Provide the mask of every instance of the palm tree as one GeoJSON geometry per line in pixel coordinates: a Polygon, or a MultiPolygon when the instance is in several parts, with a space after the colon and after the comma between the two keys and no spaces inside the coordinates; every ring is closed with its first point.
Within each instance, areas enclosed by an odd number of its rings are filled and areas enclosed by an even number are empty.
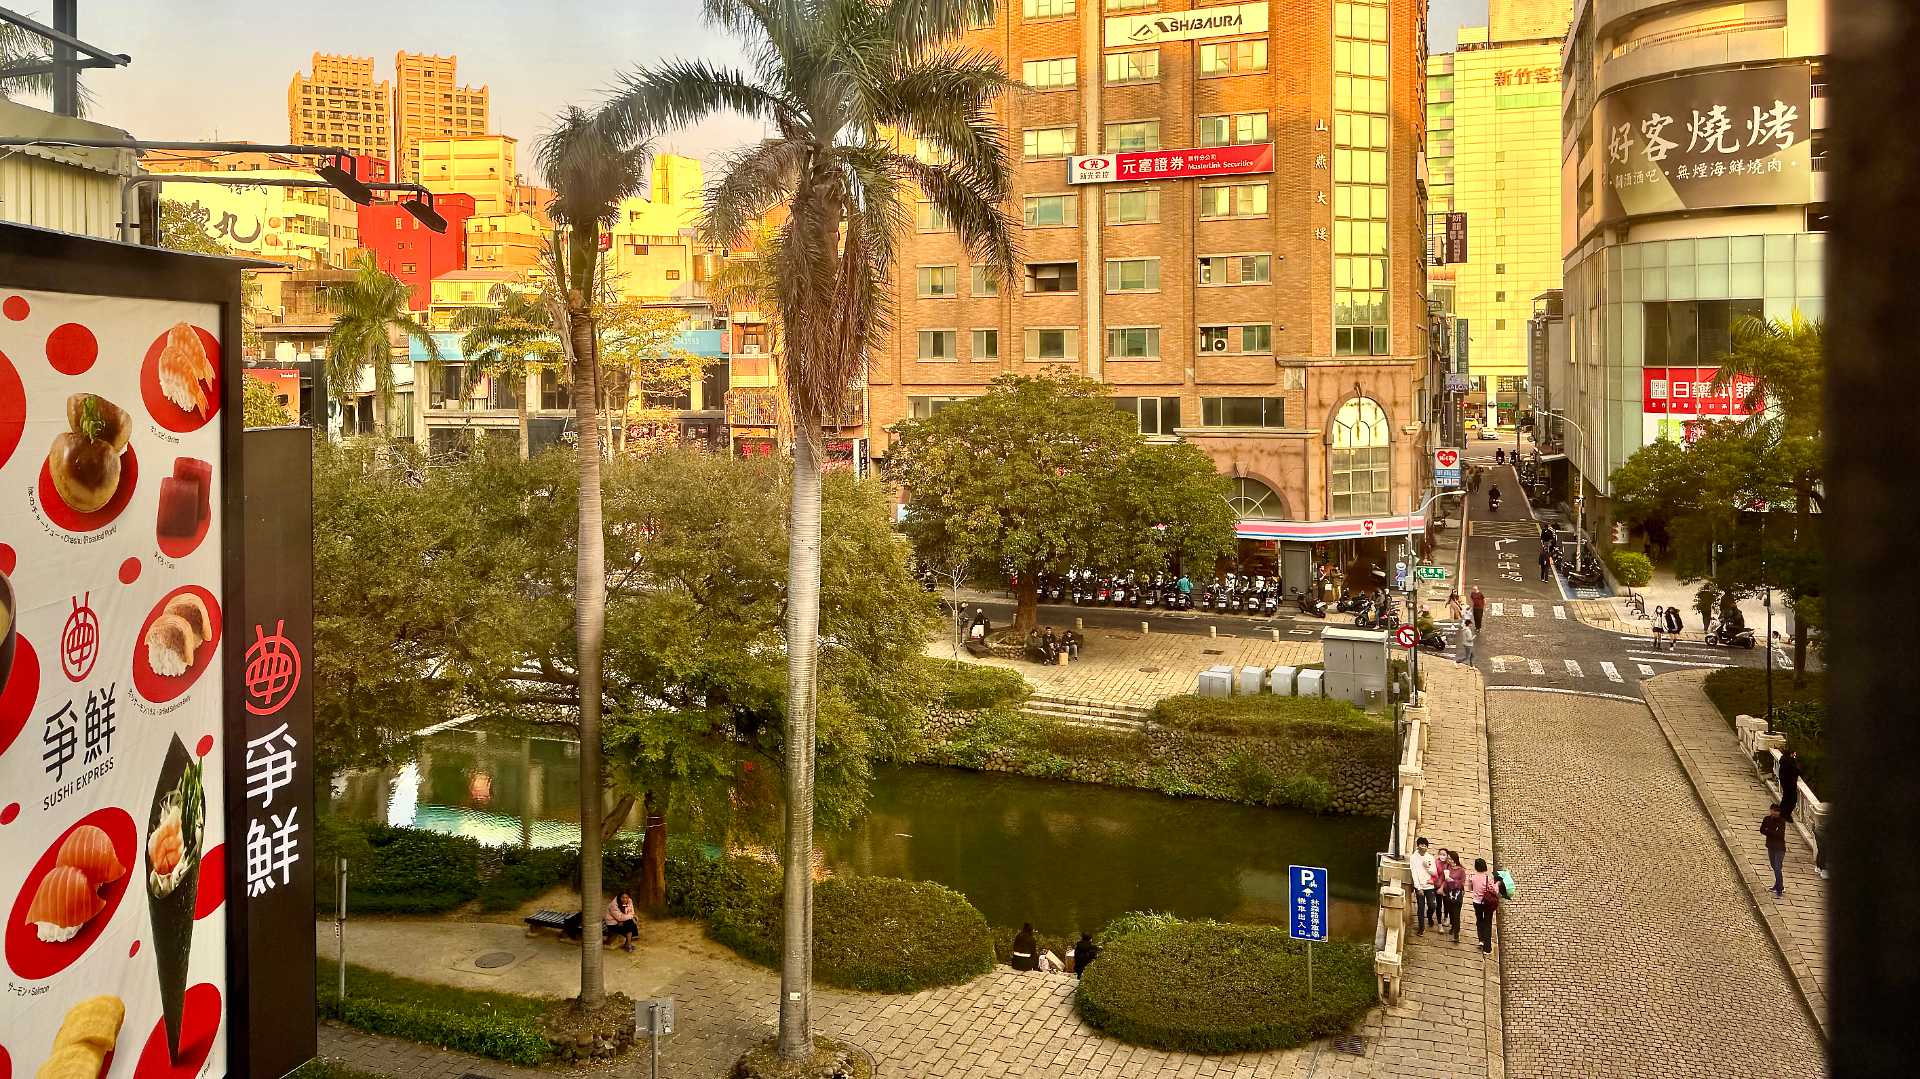
{"type": "Polygon", "coordinates": [[[327,342],[326,377],[336,397],[345,405],[364,365],[372,367],[377,404],[374,421],[376,435],[384,441],[394,392],[392,340],[395,332],[422,345],[434,365],[442,359],[437,344],[426,326],[410,311],[410,287],[379,268],[370,252],[361,256],[354,278],[329,292],[336,318],[327,342]]]}
{"type": "MultiPolygon", "coordinates": [[[[598,913],[602,886],[601,828],[603,788],[600,724],[602,705],[602,666],[606,611],[605,543],[601,485],[600,377],[596,314],[602,300],[597,274],[600,268],[599,235],[611,223],[622,200],[643,190],[652,152],[643,139],[622,136],[598,126],[581,109],[569,107],[538,148],[538,159],[556,197],[548,210],[555,225],[553,248],[555,324],[565,329],[561,340],[575,379],[576,440],[579,474],[576,610],[577,675],[580,705],[581,877],[582,909],[590,927],[598,913]]],[[[582,938],[580,1003],[596,1006],[604,995],[600,940],[589,931],[582,938]]]]}
{"type": "Polygon", "coordinates": [[[494,306],[464,308],[455,315],[454,328],[466,331],[461,342],[462,355],[475,372],[485,372],[509,381],[515,388],[520,458],[529,458],[528,402],[525,382],[530,366],[544,366],[557,360],[560,349],[550,306],[539,296],[508,290],[494,306]]]}
{"type": "Polygon", "coordinates": [[[716,29],[745,39],[750,64],[744,71],[681,58],[630,73],[602,113],[603,123],[631,136],[674,130],[731,110],[758,121],[778,134],[732,155],[710,192],[700,229],[709,243],[731,249],[776,206],[789,211],[774,248],[775,305],[786,339],[781,377],[794,427],[789,537],[787,799],[779,1051],[789,1061],[810,1055],[813,799],[820,570],[820,438],[823,421],[840,414],[892,317],[886,286],[909,200],[923,196],[950,219],[974,262],[1005,276],[1013,263],[1011,223],[1003,207],[1010,187],[1005,152],[989,105],[1010,83],[995,59],[951,44],[973,19],[991,14],[993,0],[703,0],[705,17],[716,29]],[[936,152],[924,159],[901,151],[907,139],[936,152]]]}
{"type": "MultiPolygon", "coordinates": [[[[52,59],[48,40],[15,24],[0,22],[0,100],[10,99],[16,95],[46,97],[53,94],[57,75],[49,72],[31,75],[14,75],[12,71],[45,65],[52,59]]],[[[93,96],[81,85],[76,102],[76,113],[84,117],[93,101],[93,96]]]]}

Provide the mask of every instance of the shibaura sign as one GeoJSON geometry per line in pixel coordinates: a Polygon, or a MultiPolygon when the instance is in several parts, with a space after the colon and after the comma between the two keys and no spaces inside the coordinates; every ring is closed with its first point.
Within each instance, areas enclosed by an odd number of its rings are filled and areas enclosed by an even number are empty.
{"type": "Polygon", "coordinates": [[[116,1079],[283,1076],[314,1052],[312,847],[310,525],[308,433],[298,429],[251,433],[283,437],[243,463],[240,262],[181,255],[0,224],[0,913],[0,1077],[63,1076],[116,1079]]]}
{"type": "Polygon", "coordinates": [[[1104,22],[1104,39],[1106,47],[1153,44],[1162,42],[1267,33],[1268,25],[1268,3],[1248,3],[1194,8],[1186,11],[1110,17],[1104,22]]]}
{"type": "Polygon", "coordinates": [[[1604,219],[1732,206],[1805,204],[1811,200],[1810,68],[1803,63],[1695,74],[1634,85],[1600,98],[1595,127],[1600,153],[1604,219]]]}

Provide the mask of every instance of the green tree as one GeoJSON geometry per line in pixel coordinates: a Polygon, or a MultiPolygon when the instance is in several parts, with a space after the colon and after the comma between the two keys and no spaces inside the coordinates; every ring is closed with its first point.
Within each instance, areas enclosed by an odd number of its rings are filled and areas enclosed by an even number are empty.
{"type": "MultiPolygon", "coordinates": [[[[569,108],[539,146],[538,159],[556,196],[548,211],[555,225],[552,257],[562,336],[575,379],[576,451],[578,474],[575,629],[581,747],[582,909],[598,912],[601,895],[602,746],[600,729],[603,652],[606,628],[605,534],[602,495],[601,368],[597,322],[601,307],[599,235],[610,226],[621,201],[641,191],[647,179],[650,150],[642,140],[608,132],[578,108],[569,108]]],[[[582,937],[580,1003],[595,1007],[605,995],[600,943],[589,932],[582,937]]]]}
{"type": "Polygon", "coordinates": [[[394,338],[398,336],[420,343],[436,366],[442,357],[430,331],[410,310],[411,291],[407,285],[379,268],[371,252],[361,256],[354,278],[328,292],[335,316],[324,361],[327,381],[337,399],[347,404],[364,366],[372,370],[377,406],[374,410],[376,438],[387,441],[388,418],[395,390],[393,371],[394,338]]]}
{"type": "Polygon", "coordinates": [[[695,60],[669,60],[634,72],[604,110],[603,123],[632,137],[651,136],[734,111],[764,124],[774,135],[729,157],[709,195],[701,230],[710,243],[735,249],[771,209],[785,207],[773,271],[785,341],[781,380],[794,426],[787,620],[787,786],[779,1052],[788,1061],[810,1055],[811,888],[821,541],[820,437],[824,419],[840,413],[890,315],[887,286],[908,200],[923,196],[951,220],[971,262],[1007,277],[1012,264],[1012,230],[1004,209],[1010,177],[992,101],[1011,85],[996,59],[954,45],[971,21],[992,11],[991,0],[801,0],[776,7],[749,0],[703,0],[704,13],[713,28],[745,39],[751,65],[742,71],[695,60]],[[908,140],[935,152],[936,165],[899,149],[908,140]]]}
{"type": "Polygon", "coordinates": [[[550,369],[560,358],[562,350],[553,323],[552,308],[542,297],[508,289],[495,305],[460,309],[455,316],[453,328],[464,331],[460,350],[472,373],[489,375],[508,381],[515,390],[519,453],[522,459],[529,457],[528,395],[525,384],[530,371],[550,369]]]}
{"type": "Polygon", "coordinates": [[[259,379],[249,377],[244,379],[243,420],[246,427],[270,427],[286,425],[295,422],[290,408],[280,402],[272,386],[259,379]]]}
{"type": "Polygon", "coordinates": [[[1188,567],[1207,567],[1234,548],[1234,516],[1226,500],[1227,484],[1204,452],[1189,444],[1148,444],[1133,417],[1116,407],[1105,384],[1078,377],[1000,376],[987,394],[951,404],[928,418],[900,422],[889,458],[889,477],[909,490],[909,511],[903,526],[923,555],[938,564],[955,563],[1004,569],[1017,576],[1015,631],[1026,631],[1036,623],[1039,576],[1083,565],[1156,572],[1177,554],[1188,567]]]}

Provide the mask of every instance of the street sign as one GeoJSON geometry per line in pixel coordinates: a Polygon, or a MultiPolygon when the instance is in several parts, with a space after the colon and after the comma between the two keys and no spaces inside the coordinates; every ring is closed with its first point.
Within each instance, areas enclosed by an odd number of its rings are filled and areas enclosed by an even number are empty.
{"type": "Polygon", "coordinates": [[[1289,933],[1292,940],[1323,941],[1327,940],[1326,897],[1328,877],[1326,868],[1291,865],[1289,869],[1289,906],[1291,911],[1289,933]]]}
{"type": "Polygon", "coordinates": [[[1450,373],[1446,375],[1445,391],[1449,393],[1470,393],[1470,378],[1464,374],[1450,373]]]}
{"type": "Polygon", "coordinates": [[[1394,583],[1395,590],[1400,591],[1406,590],[1408,582],[1408,567],[1406,561],[1397,561],[1395,566],[1394,583]]]}
{"type": "Polygon", "coordinates": [[[1453,211],[1446,214],[1445,239],[1442,261],[1447,264],[1468,262],[1467,213],[1459,211],[1453,211]]]}
{"type": "Polygon", "coordinates": [[[675,999],[668,997],[635,1002],[636,1033],[659,1036],[672,1035],[675,1018],[675,999]]]}
{"type": "Polygon", "coordinates": [[[1446,580],[1449,576],[1449,572],[1445,567],[1424,565],[1416,567],[1416,575],[1422,580],[1446,580]]]}
{"type": "Polygon", "coordinates": [[[1413,624],[1402,624],[1395,631],[1395,641],[1399,646],[1410,649],[1415,647],[1418,641],[1418,630],[1413,624]]]}
{"type": "Polygon", "coordinates": [[[1455,336],[1455,371],[1464,374],[1470,371],[1470,319],[1457,316],[1455,336]]]}
{"type": "Polygon", "coordinates": [[[1434,449],[1434,481],[1437,487],[1457,487],[1461,485],[1461,451],[1454,448],[1443,447],[1434,449]]]}

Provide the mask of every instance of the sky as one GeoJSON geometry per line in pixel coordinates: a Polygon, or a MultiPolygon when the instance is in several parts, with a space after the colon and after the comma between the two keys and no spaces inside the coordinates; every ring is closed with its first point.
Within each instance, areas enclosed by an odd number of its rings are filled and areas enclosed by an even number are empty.
{"type": "MultiPolygon", "coordinates": [[[[698,0],[538,0],[462,0],[458,3],[384,0],[332,0],[320,6],[265,5],[227,0],[176,0],[160,18],[150,0],[80,0],[80,37],[95,45],[134,57],[128,68],[87,72],[83,76],[96,101],[91,117],[149,140],[241,140],[278,143],[287,139],[286,90],[294,72],[308,70],[313,51],[375,57],[376,78],[390,78],[396,51],[457,53],[459,82],[490,87],[493,128],[531,145],[565,104],[593,105],[626,69],[669,54],[727,61],[739,55],[735,44],[700,25],[698,0]]],[[[706,159],[760,135],[758,125],[731,117],[664,138],[659,148],[706,159]]],[[[1430,49],[1450,50],[1459,25],[1484,23],[1487,0],[1431,0],[1430,49]]],[[[49,0],[29,0],[15,7],[48,19],[49,0]]],[[[521,171],[533,172],[526,155],[521,171]]]]}

